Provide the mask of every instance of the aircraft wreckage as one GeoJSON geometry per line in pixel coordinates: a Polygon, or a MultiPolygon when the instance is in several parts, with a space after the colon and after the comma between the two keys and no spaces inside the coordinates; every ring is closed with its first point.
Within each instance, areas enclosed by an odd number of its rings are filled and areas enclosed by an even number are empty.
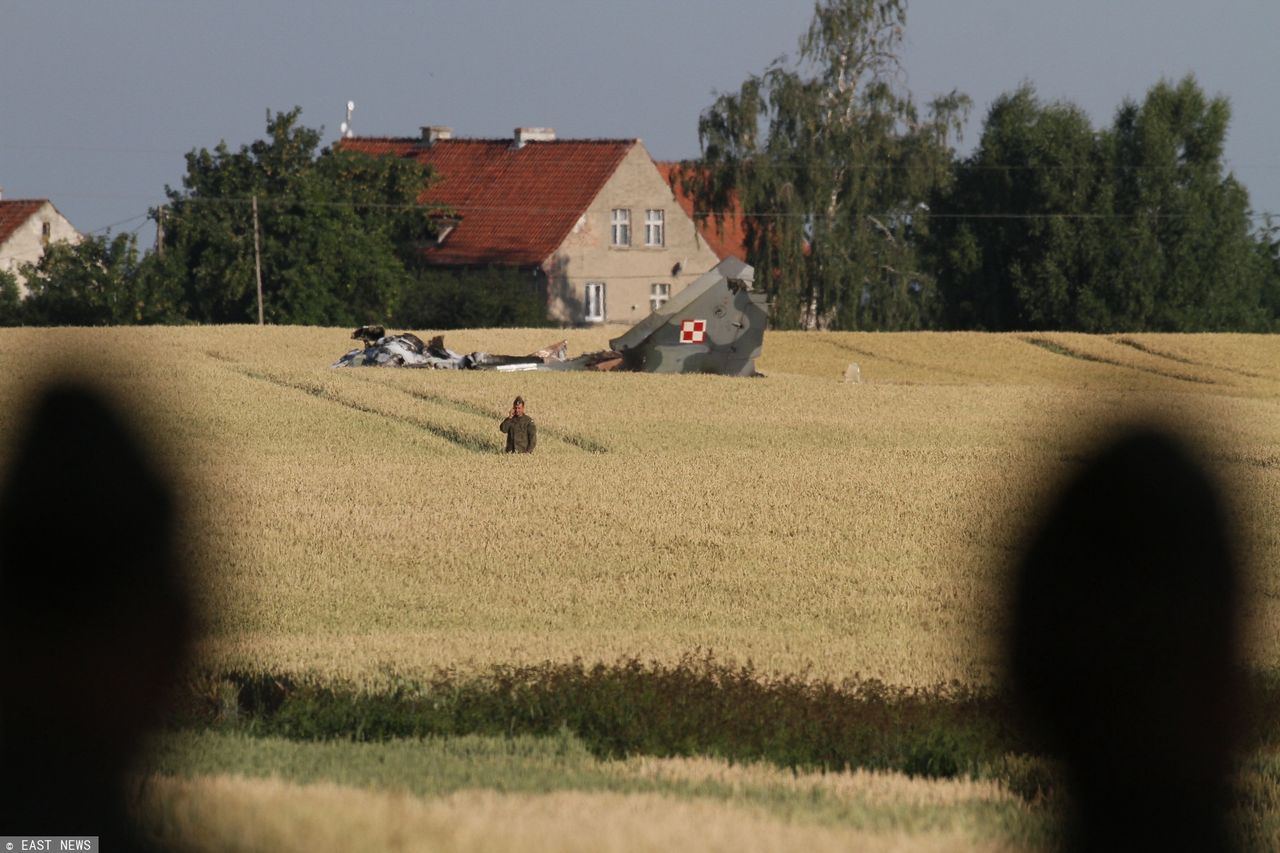
{"type": "Polygon", "coordinates": [[[768,311],[767,295],[752,290],[754,269],[732,256],[718,264],[622,335],[609,341],[610,349],[567,359],[565,340],[525,356],[496,355],[483,352],[460,354],[444,348],[442,335],[425,344],[414,334],[385,335],[382,327],[366,326],[356,330],[351,337],[365,341],[365,347],[348,352],[332,366],[336,368],[365,366],[512,371],[543,370],[615,370],[663,373],[707,373],[737,376],[756,376],[755,361],[761,352],[768,311]]]}

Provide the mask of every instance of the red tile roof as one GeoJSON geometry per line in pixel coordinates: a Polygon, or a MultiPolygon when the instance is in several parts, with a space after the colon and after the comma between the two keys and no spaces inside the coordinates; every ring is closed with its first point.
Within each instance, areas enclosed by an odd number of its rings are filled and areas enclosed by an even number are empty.
{"type": "Polygon", "coordinates": [[[733,256],[745,261],[747,257],[746,235],[739,205],[735,197],[732,207],[717,224],[715,216],[707,216],[699,220],[695,215],[694,200],[683,192],[680,183],[678,172],[682,164],[675,162],[657,162],[656,165],[663,177],[671,187],[680,206],[698,224],[699,234],[720,259],[733,256]]]}
{"type": "Polygon", "coordinates": [[[531,141],[516,149],[510,139],[443,139],[428,146],[421,139],[363,138],[345,139],[338,144],[342,149],[386,156],[411,157],[435,170],[438,180],[419,200],[447,205],[461,220],[440,246],[426,250],[429,262],[446,266],[493,264],[530,266],[542,263],[557,249],[637,140],[575,140],[531,141]]]}
{"type": "Polygon", "coordinates": [[[25,200],[0,200],[0,245],[8,240],[16,230],[41,208],[48,201],[43,199],[37,200],[23,199],[25,200]]]}

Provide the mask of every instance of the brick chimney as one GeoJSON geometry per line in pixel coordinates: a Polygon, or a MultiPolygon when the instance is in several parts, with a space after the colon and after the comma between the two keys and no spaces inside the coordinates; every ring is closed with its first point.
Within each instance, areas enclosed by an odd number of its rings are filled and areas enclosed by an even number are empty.
{"type": "Polygon", "coordinates": [[[514,142],[513,147],[519,149],[529,142],[546,142],[555,141],[556,135],[554,128],[536,127],[517,127],[514,131],[514,142]]]}
{"type": "Polygon", "coordinates": [[[453,136],[453,128],[445,126],[421,126],[421,132],[422,140],[429,146],[438,141],[452,140],[453,136]]]}

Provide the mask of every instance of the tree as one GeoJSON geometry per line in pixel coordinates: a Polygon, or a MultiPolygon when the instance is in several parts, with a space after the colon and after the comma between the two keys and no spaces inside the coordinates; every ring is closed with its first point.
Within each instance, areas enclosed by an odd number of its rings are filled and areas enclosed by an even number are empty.
{"type": "Polygon", "coordinates": [[[1082,285],[1088,284],[1102,263],[1104,218],[1111,212],[1107,186],[1098,179],[1103,165],[1097,137],[1085,112],[1068,102],[1042,103],[1028,83],[1012,93],[999,97],[989,110],[978,146],[970,156],[956,165],[955,185],[935,197],[935,257],[948,327],[994,330],[1080,328],[1082,318],[1097,310],[1082,285]]]}
{"type": "Polygon", "coordinates": [[[1226,97],[1207,98],[1191,75],[1175,84],[1163,80],[1150,89],[1141,105],[1127,100],[1118,110],[1111,130],[1104,135],[1115,185],[1116,232],[1111,243],[1111,257],[1098,296],[1109,304],[1116,328],[1145,328],[1160,331],[1250,330],[1264,328],[1271,322],[1261,303],[1264,277],[1251,232],[1247,190],[1224,167],[1223,154],[1231,110],[1226,97]]]}
{"type": "Polygon", "coordinates": [[[1261,228],[1256,237],[1256,244],[1263,276],[1263,284],[1261,301],[1264,312],[1270,319],[1271,330],[1280,332],[1280,226],[1270,214],[1266,214],[1261,228]]]}
{"type": "Polygon", "coordinates": [[[135,237],[129,233],[114,236],[88,236],[76,244],[61,242],[50,245],[36,264],[23,266],[28,294],[22,306],[23,322],[33,325],[83,325],[87,326],[176,322],[182,315],[177,289],[162,277],[151,274],[139,258],[135,237]]]}
{"type": "Polygon", "coordinates": [[[1247,192],[1225,169],[1221,157],[1231,109],[1224,98],[1207,99],[1190,76],[1175,85],[1163,81],[1152,88],[1141,106],[1129,100],[1121,106],[1110,129],[1096,132],[1082,110],[1067,102],[1041,103],[1030,84],[998,99],[988,114],[977,150],[956,167],[956,182],[935,200],[934,252],[948,327],[992,330],[1069,329],[1090,332],[1248,330],[1269,328],[1276,314],[1265,305],[1265,262],[1250,228],[1247,192]]]}
{"type": "Polygon", "coordinates": [[[188,153],[182,192],[167,188],[169,204],[154,212],[164,231],[162,267],[181,281],[192,319],[204,322],[255,322],[257,317],[253,200],[257,199],[265,314],[269,322],[344,325],[386,321],[410,278],[406,263],[431,232],[431,209],[417,203],[429,180],[428,170],[410,159],[383,157],[327,148],[317,153],[322,133],[299,125],[300,109],[267,116],[267,138],[233,152],[224,144],[188,153]]]}
{"type": "Polygon", "coordinates": [[[722,95],[699,118],[702,159],[684,170],[680,179],[700,210],[722,217],[739,205],[744,212],[749,259],[774,302],[774,323],[782,327],[899,329],[929,326],[936,311],[933,278],[920,265],[919,246],[930,225],[926,200],[935,186],[950,179],[950,137],[958,133],[970,100],[956,91],[931,102],[922,120],[910,94],[900,86],[899,50],[905,26],[906,0],[825,0],[818,4],[794,66],[780,58],[761,75],[748,78],[736,93],[722,95]]]}
{"type": "Polygon", "coordinates": [[[0,271],[0,327],[21,325],[22,319],[22,310],[19,286],[16,277],[9,271],[0,271]]]}

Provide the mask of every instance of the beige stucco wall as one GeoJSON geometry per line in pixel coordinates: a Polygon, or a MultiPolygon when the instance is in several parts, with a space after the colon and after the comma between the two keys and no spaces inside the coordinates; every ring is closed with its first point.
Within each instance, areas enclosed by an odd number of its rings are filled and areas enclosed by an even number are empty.
{"type": "Polygon", "coordinates": [[[650,313],[651,284],[669,283],[672,297],[720,261],[701,238],[691,218],[683,211],[643,145],[637,141],[553,257],[542,266],[547,275],[549,318],[566,323],[581,323],[585,321],[584,304],[587,282],[604,282],[606,299],[604,322],[634,324],[650,313]],[[612,210],[619,207],[631,210],[631,243],[629,247],[611,247],[612,210]],[[664,210],[665,239],[663,247],[644,246],[646,209],[664,210]],[[680,273],[672,273],[677,262],[680,266],[680,273]]]}
{"type": "Polygon", "coordinates": [[[63,240],[77,244],[82,238],[80,234],[71,224],[51,203],[46,201],[41,207],[10,235],[9,239],[0,244],[0,271],[12,272],[18,279],[21,296],[26,296],[25,280],[19,272],[19,267],[26,263],[36,264],[43,254],[46,243],[43,233],[43,223],[48,222],[50,226],[50,235],[47,242],[51,243],[63,240]]]}

